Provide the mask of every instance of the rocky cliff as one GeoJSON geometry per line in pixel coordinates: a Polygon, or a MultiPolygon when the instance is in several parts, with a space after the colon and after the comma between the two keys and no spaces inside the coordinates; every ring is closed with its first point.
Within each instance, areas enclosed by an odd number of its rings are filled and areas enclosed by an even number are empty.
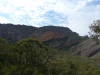
{"type": "Polygon", "coordinates": [[[100,56],[100,42],[97,46],[96,42],[91,39],[88,39],[83,42],[71,48],[70,51],[72,55],[75,55],[89,57],[93,57],[98,56],[96,57],[100,56]]]}
{"type": "Polygon", "coordinates": [[[52,26],[47,26],[41,27],[39,28],[30,26],[22,25],[5,24],[0,24],[0,37],[7,40],[9,42],[15,42],[22,39],[29,38],[34,38],[38,39],[38,40],[43,42],[45,45],[58,49],[66,49],[71,47],[77,44],[84,39],[84,38],[80,36],[75,32],[71,31],[70,29],[66,27],[52,26]]]}

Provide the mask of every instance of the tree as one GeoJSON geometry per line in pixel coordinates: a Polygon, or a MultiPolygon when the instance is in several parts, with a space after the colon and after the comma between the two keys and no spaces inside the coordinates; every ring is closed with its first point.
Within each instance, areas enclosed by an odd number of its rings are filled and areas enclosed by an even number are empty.
{"type": "Polygon", "coordinates": [[[55,51],[51,49],[50,49],[42,44],[42,43],[37,40],[32,39],[28,38],[30,39],[25,39],[15,43],[12,45],[11,46],[10,50],[11,48],[11,50],[9,55],[10,59],[9,61],[13,67],[11,68],[12,73],[11,71],[11,75],[13,72],[13,75],[17,75],[15,74],[22,75],[30,75],[35,74],[33,75],[38,74],[36,75],[41,74],[47,75],[48,71],[48,69],[49,65],[48,67],[49,62],[55,54],[55,51]],[[13,68],[15,69],[12,70],[12,68],[13,68]]]}
{"type": "Polygon", "coordinates": [[[4,62],[7,57],[6,54],[7,56],[8,51],[8,47],[9,45],[6,40],[5,40],[1,38],[0,39],[0,62],[3,63],[4,63],[4,62]]]}
{"type": "Polygon", "coordinates": [[[94,21],[93,22],[89,27],[90,29],[89,35],[90,33],[90,37],[94,39],[98,45],[99,41],[98,39],[100,38],[100,20],[96,20],[94,21]]]}

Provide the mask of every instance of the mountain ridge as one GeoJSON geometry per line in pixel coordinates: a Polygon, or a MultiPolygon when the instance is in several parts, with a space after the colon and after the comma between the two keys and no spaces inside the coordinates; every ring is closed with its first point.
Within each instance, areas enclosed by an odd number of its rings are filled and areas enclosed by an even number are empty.
{"type": "Polygon", "coordinates": [[[75,32],[74,32],[67,27],[53,26],[45,26],[37,28],[37,27],[23,25],[17,24],[19,25],[7,24],[0,24],[0,37],[7,40],[9,42],[14,42],[27,38],[33,38],[37,39],[42,42],[46,45],[50,47],[52,47],[60,50],[63,49],[67,49],[79,43],[84,39],[86,39],[80,36],[75,32]]]}

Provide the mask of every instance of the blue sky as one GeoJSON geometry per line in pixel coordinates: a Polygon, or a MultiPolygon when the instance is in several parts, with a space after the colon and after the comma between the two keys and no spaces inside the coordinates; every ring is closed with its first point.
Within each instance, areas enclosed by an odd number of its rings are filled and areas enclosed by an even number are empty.
{"type": "Polygon", "coordinates": [[[37,27],[50,25],[59,26],[68,27],[73,31],[78,33],[78,34],[83,36],[84,35],[88,35],[89,29],[89,25],[95,20],[99,20],[100,18],[100,0],[0,0],[0,23],[5,23],[22,24],[35,26],[37,27]]]}

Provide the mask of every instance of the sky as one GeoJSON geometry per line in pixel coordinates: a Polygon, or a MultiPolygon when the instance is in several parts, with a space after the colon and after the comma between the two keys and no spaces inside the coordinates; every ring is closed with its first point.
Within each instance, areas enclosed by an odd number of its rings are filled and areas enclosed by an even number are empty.
{"type": "Polygon", "coordinates": [[[94,20],[99,20],[100,18],[100,0],[0,0],[0,23],[6,23],[21,24],[34,26],[38,27],[52,25],[57,26],[61,26],[70,28],[72,31],[76,32],[80,35],[82,36],[87,35],[88,35],[89,29],[89,27],[94,20]]]}

